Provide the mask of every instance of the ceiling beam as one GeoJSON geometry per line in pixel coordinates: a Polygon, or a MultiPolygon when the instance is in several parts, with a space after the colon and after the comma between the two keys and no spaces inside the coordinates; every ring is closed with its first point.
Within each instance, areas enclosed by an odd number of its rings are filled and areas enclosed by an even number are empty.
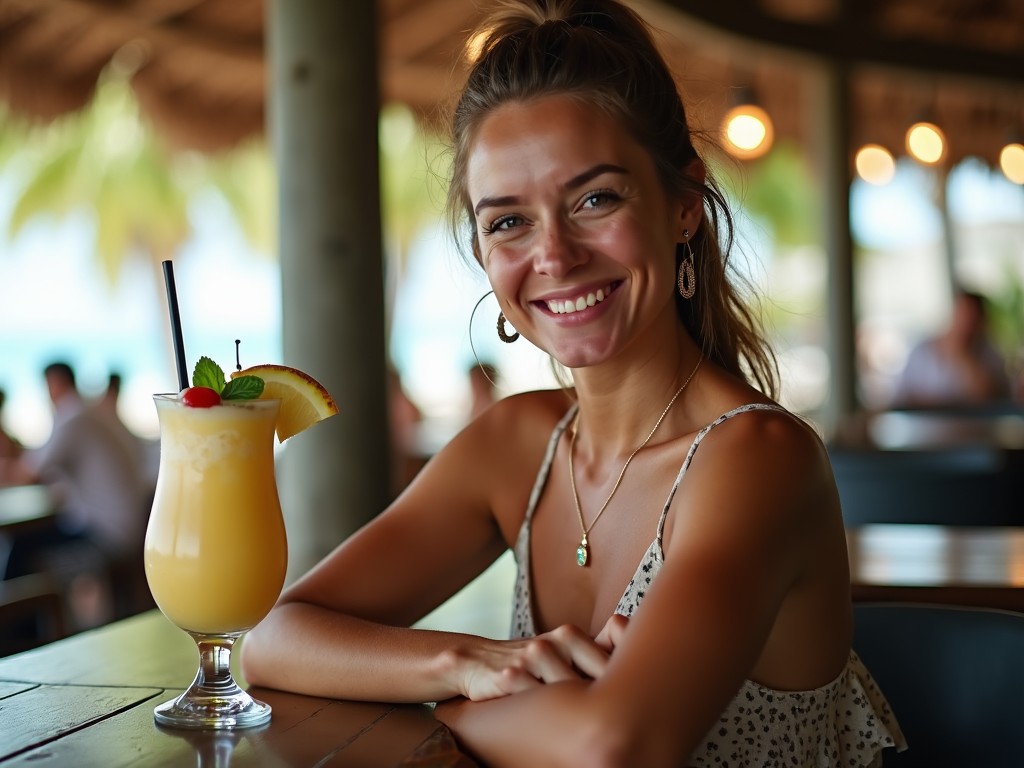
{"type": "MultiPolygon", "coordinates": [[[[921,40],[882,36],[878,30],[856,21],[873,14],[857,14],[855,5],[852,13],[839,13],[836,21],[826,24],[797,23],[765,13],[759,5],[745,0],[716,0],[712,2],[693,2],[689,0],[659,0],[681,14],[756,42],[781,46],[828,60],[845,62],[852,65],[869,64],[938,74],[980,78],[1016,86],[1024,86],[1024,45],[1013,51],[971,49],[921,40]]],[[[870,5],[866,0],[858,1],[870,5]]]]}

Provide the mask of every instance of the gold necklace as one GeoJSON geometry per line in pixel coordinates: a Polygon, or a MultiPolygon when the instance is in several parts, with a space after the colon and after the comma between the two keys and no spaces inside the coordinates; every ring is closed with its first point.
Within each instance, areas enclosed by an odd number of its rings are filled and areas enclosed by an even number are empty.
{"type": "Polygon", "coordinates": [[[677,399],[682,393],[690,382],[703,362],[701,355],[690,374],[679,389],[675,392],[650,432],[637,448],[628,456],[610,492],[589,527],[585,524],[576,485],[573,466],[573,457],[575,444],[578,433],[579,415],[578,411],[573,424],[573,433],[570,441],[568,462],[571,488],[582,533],[582,537],[576,552],[576,561],[578,566],[585,567],[589,559],[589,552],[588,535],[609,504],[612,498],[617,491],[627,469],[635,455],[648,444],[677,399]]]}

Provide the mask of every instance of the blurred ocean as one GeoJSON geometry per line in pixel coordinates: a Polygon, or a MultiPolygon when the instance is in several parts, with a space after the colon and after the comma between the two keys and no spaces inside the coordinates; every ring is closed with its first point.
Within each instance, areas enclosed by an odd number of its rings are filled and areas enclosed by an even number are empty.
{"type": "MultiPolygon", "coordinates": [[[[142,434],[155,434],[156,424],[150,394],[177,389],[162,273],[141,254],[125,262],[116,280],[106,279],[90,249],[94,241],[91,222],[84,216],[73,216],[59,222],[41,220],[27,227],[15,242],[0,248],[0,388],[8,393],[3,419],[5,427],[30,446],[41,443],[50,434],[50,407],[41,372],[45,364],[60,359],[74,366],[81,391],[89,397],[102,393],[111,370],[121,373],[123,380],[122,418],[142,434]]],[[[280,360],[280,306],[278,266],[272,259],[248,251],[238,236],[226,230],[213,239],[196,237],[175,256],[174,269],[187,357],[191,365],[201,354],[212,356],[227,370],[234,362],[234,338],[242,339],[243,364],[280,360]]]]}

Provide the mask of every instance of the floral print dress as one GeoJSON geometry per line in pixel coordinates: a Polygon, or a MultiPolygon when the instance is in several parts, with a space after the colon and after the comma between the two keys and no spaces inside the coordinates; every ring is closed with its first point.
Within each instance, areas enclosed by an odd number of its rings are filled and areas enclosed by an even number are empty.
{"type": "MultiPolygon", "coordinates": [[[[722,768],[742,766],[806,768],[881,766],[881,751],[887,747],[906,748],[906,741],[883,695],[856,653],[851,651],[847,663],[836,679],[816,689],[804,691],[778,691],[747,679],[685,766],[716,766],[722,768]]],[[[517,566],[511,637],[516,638],[534,636],[529,560],[531,520],[548,476],[560,437],[575,415],[574,405],[554,429],[536,480],[514,550],[517,566]]],[[[667,512],[688,467],[703,438],[717,425],[747,411],[765,409],[789,413],[776,405],[748,404],[727,412],[699,432],[689,450],[664,505],[654,539],[616,607],[616,613],[631,617],[663,564],[662,538],[667,512]]]]}

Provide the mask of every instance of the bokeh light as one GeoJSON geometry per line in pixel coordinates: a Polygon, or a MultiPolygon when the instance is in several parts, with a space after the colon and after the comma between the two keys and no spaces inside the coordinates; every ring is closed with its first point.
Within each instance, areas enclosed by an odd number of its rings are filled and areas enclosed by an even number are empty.
{"type": "Polygon", "coordinates": [[[914,124],[908,130],[906,136],[906,147],[911,156],[920,162],[930,165],[938,164],[944,159],[946,152],[946,142],[944,134],[939,127],[932,123],[922,121],[914,124]]]}
{"type": "Polygon", "coordinates": [[[855,159],[855,165],[858,175],[865,181],[874,185],[884,185],[890,182],[895,174],[895,161],[893,155],[885,148],[877,144],[866,144],[858,150],[855,159]]]}
{"type": "Polygon", "coordinates": [[[1024,184],[1024,146],[1020,143],[1009,143],[1001,150],[999,160],[1000,167],[1004,175],[1011,181],[1017,184],[1024,184]]]}
{"type": "Polygon", "coordinates": [[[772,121],[765,110],[753,104],[741,104],[729,110],[724,117],[723,122],[727,151],[741,159],[754,159],[762,156],[771,148],[774,137],[772,121]]]}

